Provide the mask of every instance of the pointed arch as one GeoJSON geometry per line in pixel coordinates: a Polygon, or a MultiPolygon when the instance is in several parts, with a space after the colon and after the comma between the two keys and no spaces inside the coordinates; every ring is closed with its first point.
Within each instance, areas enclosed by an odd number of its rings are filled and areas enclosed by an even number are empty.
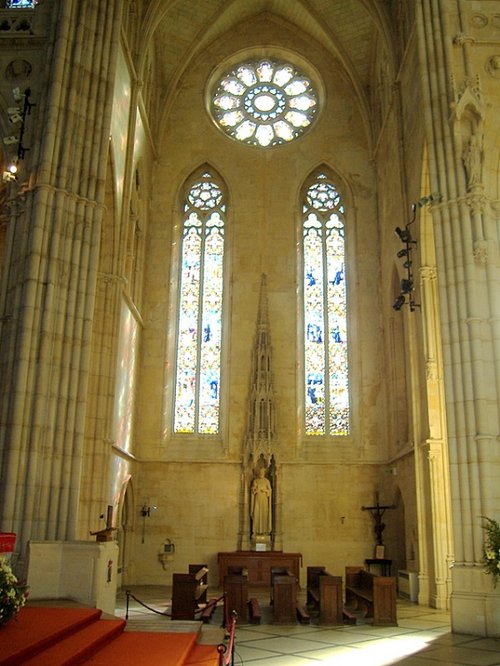
{"type": "Polygon", "coordinates": [[[225,235],[227,206],[226,188],[219,174],[211,166],[203,165],[192,173],[186,180],[181,191],[181,241],[179,245],[178,295],[176,324],[174,393],[172,430],[174,434],[217,435],[220,430],[222,356],[225,235]]]}
{"type": "Polygon", "coordinates": [[[305,436],[344,436],[350,434],[350,404],[348,346],[345,227],[345,205],[337,181],[326,167],[320,166],[305,181],[301,196],[302,261],[303,361],[303,398],[304,430],[305,436]]]}

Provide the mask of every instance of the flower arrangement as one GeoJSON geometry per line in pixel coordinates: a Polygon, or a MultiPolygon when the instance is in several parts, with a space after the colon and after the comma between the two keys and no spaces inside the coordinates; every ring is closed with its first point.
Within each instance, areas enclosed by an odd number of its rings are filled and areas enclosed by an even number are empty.
{"type": "Polygon", "coordinates": [[[492,576],[494,588],[496,586],[500,577],[500,525],[496,520],[483,516],[483,528],[485,533],[485,537],[483,545],[483,561],[485,568],[485,573],[492,576]]]}
{"type": "Polygon", "coordinates": [[[13,573],[9,563],[4,557],[0,557],[0,626],[4,624],[14,617],[25,604],[28,594],[26,585],[18,581],[17,577],[13,573]]]}

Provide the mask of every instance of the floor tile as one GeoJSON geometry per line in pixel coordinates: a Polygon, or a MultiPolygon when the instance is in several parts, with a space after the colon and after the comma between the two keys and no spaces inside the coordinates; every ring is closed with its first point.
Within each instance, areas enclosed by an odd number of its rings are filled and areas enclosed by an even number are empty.
{"type": "MultiPolygon", "coordinates": [[[[348,625],[329,627],[319,626],[315,617],[309,625],[294,624],[286,625],[274,625],[267,590],[257,591],[263,621],[258,626],[250,623],[238,626],[236,632],[234,666],[316,666],[327,664],[340,666],[500,666],[500,639],[490,639],[451,633],[449,612],[414,604],[405,600],[398,600],[398,627],[374,626],[370,620],[360,619],[357,625],[348,625]]],[[[128,626],[132,629],[136,626],[155,631],[170,630],[174,623],[163,616],[154,615],[134,602],[130,605],[128,626]]],[[[146,588],[137,588],[136,597],[163,611],[169,608],[170,589],[157,587],[154,591],[146,588]]],[[[209,626],[221,626],[223,613],[222,607],[217,607],[209,626]]],[[[124,613],[124,598],[118,598],[116,614],[124,613]]],[[[219,596],[221,591],[214,591],[211,596],[219,596]]]]}

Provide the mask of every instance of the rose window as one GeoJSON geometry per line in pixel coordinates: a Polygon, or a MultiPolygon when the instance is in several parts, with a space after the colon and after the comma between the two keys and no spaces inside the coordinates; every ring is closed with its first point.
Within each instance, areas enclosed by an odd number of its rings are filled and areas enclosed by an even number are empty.
{"type": "Polygon", "coordinates": [[[274,146],[289,142],[302,134],[312,123],[317,112],[318,97],[310,79],[290,64],[263,60],[258,62],[241,64],[220,79],[216,85],[212,98],[212,114],[217,124],[226,134],[239,141],[252,145],[263,147],[274,146]]]}

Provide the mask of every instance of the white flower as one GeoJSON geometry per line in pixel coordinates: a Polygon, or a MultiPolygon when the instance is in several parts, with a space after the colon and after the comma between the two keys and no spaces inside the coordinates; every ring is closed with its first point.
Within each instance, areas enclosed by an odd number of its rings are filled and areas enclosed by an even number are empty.
{"type": "Polygon", "coordinates": [[[4,623],[16,615],[20,608],[26,604],[26,586],[18,581],[17,577],[12,572],[10,566],[4,558],[0,558],[0,624],[4,623]]]}

